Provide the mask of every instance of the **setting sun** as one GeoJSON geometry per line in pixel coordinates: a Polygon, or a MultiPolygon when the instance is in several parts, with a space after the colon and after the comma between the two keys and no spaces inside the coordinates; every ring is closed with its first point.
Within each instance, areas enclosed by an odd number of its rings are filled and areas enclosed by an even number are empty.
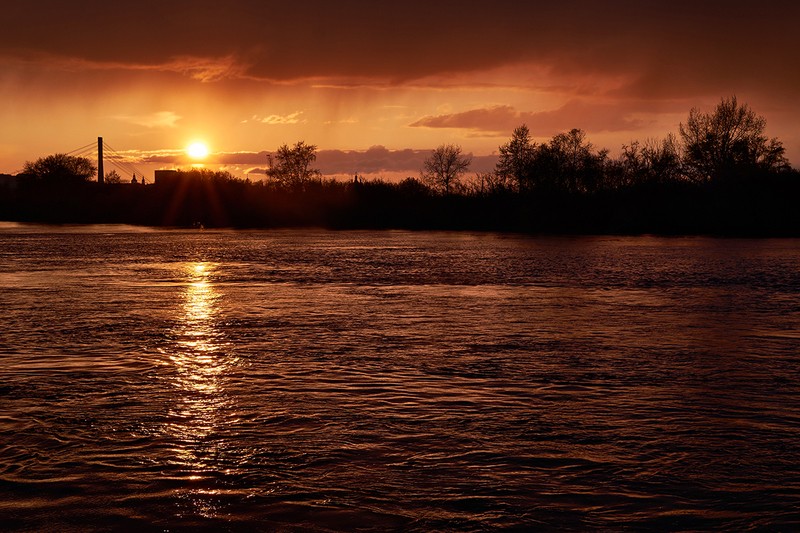
{"type": "Polygon", "coordinates": [[[204,143],[200,142],[194,142],[188,146],[186,151],[189,157],[196,160],[203,159],[207,157],[209,153],[208,147],[204,143]]]}

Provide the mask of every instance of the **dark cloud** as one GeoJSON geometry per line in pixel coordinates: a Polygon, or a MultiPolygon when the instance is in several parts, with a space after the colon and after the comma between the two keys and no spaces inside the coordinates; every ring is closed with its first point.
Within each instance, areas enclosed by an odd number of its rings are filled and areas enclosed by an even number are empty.
{"type": "MultiPolygon", "coordinates": [[[[423,162],[430,154],[432,150],[417,150],[411,149],[391,150],[383,146],[374,146],[366,150],[318,150],[315,165],[325,175],[349,175],[360,174],[379,175],[386,173],[407,173],[411,176],[417,175],[423,166],[423,162]]],[[[250,169],[250,173],[263,173],[269,151],[243,152],[213,154],[207,163],[226,166],[257,166],[250,169]]],[[[179,165],[188,163],[184,153],[170,153],[168,154],[153,154],[142,157],[141,162],[147,164],[179,165]]],[[[497,159],[493,154],[486,156],[474,156],[470,171],[475,172],[484,172],[493,169],[497,159]]]]}
{"type": "Polygon", "coordinates": [[[266,165],[268,152],[266,151],[261,151],[259,152],[240,152],[217,154],[214,158],[218,164],[227,165],[266,165]]]}
{"type": "MultiPolygon", "coordinates": [[[[570,0],[450,0],[387,2],[356,0],[287,2],[274,0],[80,0],[5,1],[0,36],[0,108],[8,129],[0,159],[24,159],[23,144],[46,150],[48,135],[66,136],[83,128],[94,133],[127,127],[114,135],[132,146],[178,146],[180,136],[202,135],[203,129],[218,128],[218,140],[253,148],[283,142],[276,129],[290,130],[299,138],[316,138],[338,147],[384,143],[394,146],[436,145],[436,128],[450,128],[448,139],[461,139],[475,150],[492,150],[524,121],[538,138],[579,126],[612,146],[627,139],[673,131],[692,106],[707,108],[723,97],[735,94],[769,119],[769,134],[781,137],[794,160],[798,157],[796,92],[800,84],[800,46],[795,45],[800,3],[795,0],[676,0],[669,2],[570,0]],[[381,105],[406,107],[409,118],[377,116],[381,105]],[[418,118],[440,105],[468,111],[418,118]],[[542,102],[570,102],[559,109],[544,110],[542,102]],[[357,127],[340,125],[348,119],[359,120],[357,127]],[[413,121],[415,128],[395,127],[413,121]]],[[[342,173],[408,167],[398,172],[416,173],[423,156],[415,151],[373,152],[330,153],[330,168],[342,173]]],[[[263,153],[240,165],[264,167],[263,153]]],[[[324,154],[320,152],[320,166],[327,165],[324,154]]],[[[234,160],[246,158],[239,154],[225,157],[234,160]]]]}
{"type": "MultiPolygon", "coordinates": [[[[410,175],[417,175],[422,168],[424,160],[431,155],[431,150],[415,150],[411,149],[391,150],[383,146],[374,146],[365,151],[322,150],[318,153],[317,165],[323,173],[328,175],[353,174],[373,174],[406,172],[410,175]]],[[[470,172],[484,172],[493,168],[496,162],[496,156],[491,155],[487,156],[473,156],[470,172]]]]}
{"type": "Polygon", "coordinates": [[[580,128],[590,132],[617,131],[630,131],[642,126],[642,121],[631,117],[629,112],[617,105],[588,104],[578,101],[573,101],[555,110],[540,112],[520,112],[509,106],[498,106],[487,108],[470,110],[465,112],[424,117],[409,125],[413,127],[444,128],[458,128],[495,135],[505,135],[521,124],[527,124],[535,136],[548,136],[574,128],[580,128]]]}
{"type": "Polygon", "coordinates": [[[363,78],[399,82],[445,73],[476,71],[509,64],[534,63],[561,73],[631,74],[636,78],[629,91],[639,93],[675,87],[690,93],[729,90],[730,85],[747,84],[765,88],[798,86],[800,51],[794,40],[796,22],[800,17],[800,3],[793,1],[683,1],[653,3],[629,0],[606,2],[567,0],[559,2],[477,1],[409,1],[386,4],[363,0],[284,2],[257,0],[125,1],[119,2],[42,0],[35,2],[13,2],[3,7],[6,24],[0,37],[0,52],[5,55],[70,58],[117,67],[164,68],[208,81],[226,77],[246,76],[279,81],[306,78],[363,78]]]}
{"type": "Polygon", "coordinates": [[[365,151],[321,150],[318,155],[317,164],[324,174],[351,174],[355,173],[374,174],[385,172],[419,171],[425,158],[429,155],[430,151],[406,149],[402,150],[390,150],[383,146],[374,146],[365,151]]]}
{"type": "MultiPolygon", "coordinates": [[[[218,165],[265,165],[267,161],[267,156],[268,152],[264,151],[256,152],[243,151],[241,152],[227,152],[211,154],[209,162],[218,165]]],[[[135,159],[145,164],[180,165],[193,162],[187,156],[184,151],[164,151],[152,153],[140,153],[135,159]]]]}
{"type": "Polygon", "coordinates": [[[519,125],[523,120],[520,113],[510,106],[503,105],[465,111],[458,113],[429,116],[424,117],[410,124],[411,127],[445,128],[453,128],[474,130],[491,133],[497,133],[507,131],[519,125]]]}

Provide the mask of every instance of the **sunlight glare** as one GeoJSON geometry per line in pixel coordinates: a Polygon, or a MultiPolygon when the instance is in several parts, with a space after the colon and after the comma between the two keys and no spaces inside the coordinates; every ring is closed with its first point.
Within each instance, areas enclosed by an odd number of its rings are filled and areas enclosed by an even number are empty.
{"type": "Polygon", "coordinates": [[[208,148],[205,143],[201,142],[194,142],[187,147],[186,151],[189,157],[196,160],[204,159],[208,156],[209,152],[208,148]]]}

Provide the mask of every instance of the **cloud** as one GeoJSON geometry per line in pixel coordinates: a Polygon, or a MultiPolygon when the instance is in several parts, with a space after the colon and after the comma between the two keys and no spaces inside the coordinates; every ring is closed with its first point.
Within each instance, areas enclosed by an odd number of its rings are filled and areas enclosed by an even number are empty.
{"type": "MultiPolygon", "coordinates": [[[[379,144],[363,151],[323,150],[318,152],[317,165],[325,175],[352,175],[356,173],[362,174],[379,175],[383,173],[406,173],[411,176],[416,176],[422,168],[424,160],[431,155],[431,150],[421,150],[409,149],[391,150],[379,144]]],[[[470,168],[471,172],[478,171],[483,172],[492,169],[496,161],[496,156],[479,156],[473,158],[473,162],[470,168]]]]}
{"type": "Polygon", "coordinates": [[[265,151],[254,152],[246,151],[239,151],[235,152],[229,152],[219,153],[214,155],[215,160],[220,164],[227,165],[265,165],[267,162],[267,156],[269,152],[265,151]]]}
{"type": "Polygon", "coordinates": [[[516,127],[522,124],[527,124],[535,136],[551,135],[574,128],[580,128],[590,132],[617,131],[632,131],[642,126],[643,122],[618,105],[598,104],[590,104],[580,101],[572,101],[557,109],[538,112],[520,112],[508,105],[500,105],[487,108],[474,109],[457,113],[428,116],[422,118],[410,124],[411,127],[442,128],[464,129],[474,133],[490,135],[507,135],[516,127]]]}
{"type": "MultiPolygon", "coordinates": [[[[376,145],[366,150],[318,150],[315,165],[324,175],[331,176],[342,175],[351,176],[356,173],[370,175],[405,173],[410,176],[416,176],[422,167],[424,161],[430,154],[432,150],[405,149],[392,150],[380,145],[376,145]]],[[[206,164],[243,167],[251,167],[245,172],[254,174],[263,173],[269,152],[265,151],[253,152],[241,151],[211,154],[206,164]]],[[[186,158],[183,151],[165,151],[141,152],[136,159],[142,163],[171,165],[184,163],[186,158]]],[[[473,156],[470,172],[483,172],[493,169],[497,159],[495,155],[473,156]]]]}
{"type": "Polygon", "coordinates": [[[161,111],[145,115],[117,115],[111,118],[136,125],[143,126],[149,128],[172,128],[177,127],[177,123],[182,117],[171,111],[161,111]]]}
{"type": "Polygon", "coordinates": [[[357,118],[353,117],[348,117],[350,118],[342,119],[337,121],[327,120],[329,121],[325,121],[322,123],[326,125],[337,124],[346,124],[348,125],[357,124],[361,121],[357,118]]]}
{"type": "Polygon", "coordinates": [[[749,0],[707,1],[674,0],[668,4],[628,0],[600,3],[590,0],[566,0],[551,3],[492,0],[469,2],[408,0],[381,10],[364,1],[335,2],[308,0],[304,3],[194,0],[189,10],[185,3],[148,0],[110,4],[100,0],[85,0],[80,9],[60,0],[40,0],[36,2],[13,2],[4,6],[5,27],[0,36],[0,53],[14,55],[38,53],[81,60],[96,66],[167,69],[204,82],[238,78],[279,81],[304,80],[362,80],[367,82],[402,84],[423,78],[485,71],[502,66],[526,64],[549,70],[554,77],[579,72],[602,76],[630,75],[642,78],[641,90],[659,90],[659,80],[697,94],[742,82],[764,88],[797,86],[799,74],[786,66],[800,63],[800,48],[794,44],[795,23],[800,17],[800,3],[789,0],[765,0],[757,10],[749,0]],[[137,29],[130,35],[121,34],[121,26],[137,29]]]}
{"type": "Polygon", "coordinates": [[[505,105],[498,105],[487,108],[476,109],[455,113],[426,116],[410,124],[411,127],[444,128],[452,128],[474,130],[483,132],[496,133],[503,132],[513,128],[521,123],[521,114],[512,107],[505,105]]]}
{"type": "MultiPolygon", "coordinates": [[[[41,0],[3,4],[4,29],[0,34],[0,111],[17,121],[12,142],[20,142],[23,132],[31,145],[41,146],[42,128],[60,114],[63,124],[74,124],[78,115],[84,128],[100,131],[99,120],[116,114],[123,127],[169,128],[205,120],[232,141],[243,138],[228,124],[231,116],[266,125],[301,124],[309,118],[302,135],[340,146],[347,141],[362,147],[374,143],[414,146],[435,144],[441,130],[475,148],[497,146],[518,124],[527,123],[535,135],[543,137],[578,126],[614,145],[638,127],[636,136],[661,134],[677,127],[676,102],[683,117],[691,107],[713,105],[720,97],[736,94],[770,119],[770,135],[779,135],[797,154],[797,88],[800,84],[800,47],[794,43],[800,3],[793,0],[766,0],[758,4],[743,0],[674,0],[670,2],[567,0],[552,2],[507,0],[439,1],[406,0],[377,8],[366,0],[288,2],[245,0],[194,0],[190,2],[82,0],[79,8],[61,0],[41,0]],[[380,108],[405,107],[403,119],[378,117],[380,108]],[[423,110],[450,102],[453,108],[422,117],[423,110]],[[333,127],[337,120],[358,116],[361,125],[333,127]],[[145,115],[153,109],[173,109],[174,117],[145,115]],[[414,128],[393,128],[413,122],[414,128]]],[[[262,128],[259,147],[281,142],[280,128],[262,128]]]]}
{"type": "Polygon", "coordinates": [[[74,71],[140,71],[169,72],[181,74],[198,81],[209,83],[230,78],[242,77],[247,68],[238,63],[235,57],[231,56],[221,57],[198,57],[186,56],[171,58],[167,60],[153,63],[141,63],[112,60],[94,60],[49,54],[39,54],[27,58],[28,63],[37,61],[47,64],[50,68],[74,71]]]}
{"type": "Polygon", "coordinates": [[[249,119],[242,121],[242,123],[254,122],[272,125],[285,125],[303,123],[307,122],[299,117],[303,114],[303,111],[297,111],[287,115],[279,115],[273,114],[268,116],[262,117],[254,115],[249,119]]]}
{"type": "Polygon", "coordinates": [[[242,77],[246,71],[246,66],[239,62],[235,56],[230,55],[222,57],[214,57],[208,58],[187,56],[175,58],[165,63],[157,64],[153,66],[140,66],[139,69],[149,69],[181,73],[199,81],[208,83],[225,79],[242,77]]]}

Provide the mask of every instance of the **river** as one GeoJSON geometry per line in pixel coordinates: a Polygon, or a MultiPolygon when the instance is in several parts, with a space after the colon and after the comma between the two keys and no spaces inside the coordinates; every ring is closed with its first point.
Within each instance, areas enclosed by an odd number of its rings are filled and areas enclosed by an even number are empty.
{"type": "Polygon", "coordinates": [[[250,231],[181,231],[115,226],[53,227],[0,223],[0,521],[2,529],[36,531],[416,530],[423,531],[654,529],[797,530],[800,526],[800,240],[627,237],[540,237],[492,234],[414,232],[250,231]]]}

